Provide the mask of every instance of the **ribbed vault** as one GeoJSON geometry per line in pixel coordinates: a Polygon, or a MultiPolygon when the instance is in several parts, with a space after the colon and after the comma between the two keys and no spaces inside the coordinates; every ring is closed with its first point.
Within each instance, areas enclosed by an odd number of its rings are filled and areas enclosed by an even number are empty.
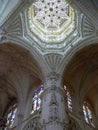
{"type": "Polygon", "coordinates": [[[86,47],[82,49],[74,55],[68,64],[66,70],[64,74],[64,84],[68,85],[69,87],[73,92],[73,93],[77,95],[79,101],[80,98],[80,100],[81,104],[83,100],[87,100],[90,104],[94,111],[98,114],[98,83],[98,46],[97,44],[95,45],[91,45],[86,47]]]}
{"type": "Polygon", "coordinates": [[[8,108],[11,103],[16,102],[25,102],[29,91],[30,91],[31,87],[35,87],[39,85],[41,81],[40,75],[41,76],[42,76],[42,72],[40,68],[40,64],[39,66],[38,63],[34,58],[35,57],[31,56],[30,52],[19,46],[7,43],[8,44],[1,44],[0,47],[0,114],[2,115],[6,112],[8,108]]]}

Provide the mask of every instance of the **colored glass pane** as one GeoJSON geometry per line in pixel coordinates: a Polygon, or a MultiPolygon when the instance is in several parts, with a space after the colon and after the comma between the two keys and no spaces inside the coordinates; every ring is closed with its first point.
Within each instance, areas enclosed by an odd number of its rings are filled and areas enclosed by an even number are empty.
{"type": "Polygon", "coordinates": [[[38,88],[34,90],[32,102],[32,109],[31,114],[34,113],[34,112],[39,110],[41,105],[41,101],[40,96],[44,90],[44,87],[42,83],[38,88]]]}
{"type": "Polygon", "coordinates": [[[72,111],[72,99],[68,90],[66,86],[64,84],[64,89],[66,94],[67,100],[67,105],[69,110],[72,111]]]}
{"type": "Polygon", "coordinates": [[[87,122],[85,123],[87,123],[94,127],[95,127],[93,123],[93,120],[92,113],[88,106],[88,103],[85,102],[83,105],[84,120],[87,122]]]}
{"type": "Polygon", "coordinates": [[[14,121],[17,110],[17,108],[16,104],[12,106],[8,114],[7,119],[7,127],[12,128],[14,121]]]}

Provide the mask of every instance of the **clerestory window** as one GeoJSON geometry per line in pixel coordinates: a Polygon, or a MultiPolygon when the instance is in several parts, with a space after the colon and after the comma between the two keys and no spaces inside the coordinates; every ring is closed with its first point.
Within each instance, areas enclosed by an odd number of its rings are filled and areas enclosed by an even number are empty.
{"type": "Polygon", "coordinates": [[[91,110],[90,109],[89,104],[86,102],[84,102],[83,107],[84,119],[86,122],[87,123],[92,126],[95,127],[93,123],[93,119],[91,110]]]}
{"type": "Polygon", "coordinates": [[[7,117],[7,126],[6,124],[7,128],[12,128],[14,123],[15,118],[17,110],[17,105],[15,103],[14,105],[10,107],[7,117]]]}
{"type": "Polygon", "coordinates": [[[64,85],[64,89],[66,94],[67,104],[68,109],[71,111],[72,111],[72,99],[67,87],[64,85]]]}
{"type": "Polygon", "coordinates": [[[32,103],[32,109],[31,114],[35,113],[34,112],[39,110],[41,106],[41,98],[40,97],[43,91],[44,91],[44,87],[42,83],[38,88],[34,90],[33,94],[32,103]]]}

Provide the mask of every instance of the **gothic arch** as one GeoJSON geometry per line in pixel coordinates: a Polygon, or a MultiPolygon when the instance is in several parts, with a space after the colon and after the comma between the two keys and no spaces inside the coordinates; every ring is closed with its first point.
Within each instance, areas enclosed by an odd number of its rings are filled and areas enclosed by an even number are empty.
{"type": "Polygon", "coordinates": [[[64,77],[63,79],[66,83],[71,84],[69,87],[72,86],[74,90],[73,93],[74,97],[76,97],[77,102],[76,106],[80,109],[81,109],[82,105],[85,100],[89,102],[92,108],[92,111],[95,112],[96,115],[98,115],[98,101],[95,99],[98,99],[97,95],[98,89],[98,77],[97,79],[98,71],[98,46],[97,44],[93,44],[88,46],[87,46],[81,49],[74,54],[74,56],[73,56],[65,69],[66,69],[63,76],[64,77]]]}
{"type": "Polygon", "coordinates": [[[0,87],[0,106],[3,106],[1,107],[0,108],[0,113],[5,114],[7,110],[7,107],[10,105],[14,98],[17,99],[18,103],[18,106],[19,110],[17,111],[19,116],[19,114],[23,114],[25,110],[25,106],[28,104],[26,103],[29,93],[29,92],[31,88],[36,86],[41,83],[44,78],[43,64],[40,64],[41,61],[42,63],[41,54],[38,58],[39,52],[38,54],[34,52],[36,54],[34,55],[32,50],[32,54],[30,51],[31,50],[25,49],[22,47],[13,43],[2,43],[4,44],[0,44],[0,87]],[[37,58],[41,60],[40,61],[38,60],[37,62],[37,58]],[[36,55],[38,56],[35,56],[36,55]]]}

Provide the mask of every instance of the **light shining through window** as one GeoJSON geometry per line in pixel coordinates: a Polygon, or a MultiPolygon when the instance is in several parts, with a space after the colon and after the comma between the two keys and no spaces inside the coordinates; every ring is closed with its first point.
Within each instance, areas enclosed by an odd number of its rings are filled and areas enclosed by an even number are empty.
{"type": "Polygon", "coordinates": [[[53,28],[51,29],[55,28],[53,29],[59,29],[62,23],[63,24],[66,20],[66,22],[70,20],[69,13],[69,7],[67,3],[66,4],[65,0],[38,0],[33,4],[34,8],[34,20],[35,20],[41,23],[45,29],[49,28],[49,29],[53,28]]]}
{"type": "Polygon", "coordinates": [[[34,112],[39,110],[41,106],[41,101],[40,96],[44,90],[44,87],[42,83],[38,88],[34,90],[34,93],[32,101],[32,109],[31,114],[35,113],[34,112]]]}

